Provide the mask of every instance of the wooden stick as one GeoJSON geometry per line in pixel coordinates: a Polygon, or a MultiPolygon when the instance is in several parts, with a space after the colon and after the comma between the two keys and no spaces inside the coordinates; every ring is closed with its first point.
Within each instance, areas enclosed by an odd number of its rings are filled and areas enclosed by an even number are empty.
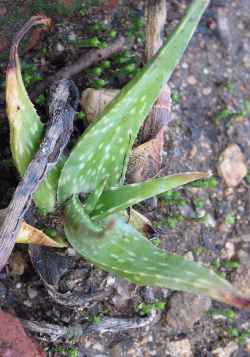
{"type": "Polygon", "coordinates": [[[110,44],[110,46],[106,48],[100,49],[94,49],[89,51],[82,56],[79,60],[72,64],[62,68],[56,73],[48,77],[44,80],[37,84],[37,85],[33,90],[31,94],[31,99],[35,99],[39,95],[52,83],[57,80],[62,79],[62,78],[67,79],[71,78],[80,72],[96,64],[101,61],[106,59],[124,50],[125,48],[126,41],[124,37],[120,36],[114,43],[110,44]]]}
{"type": "Polygon", "coordinates": [[[7,214],[0,229],[0,272],[6,264],[15,244],[17,235],[22,225],[24,216],[28,209],[31,203],[33,194],[35,193],[39,186],[46,176],[50,169],[54,167],[58,161],[70,138],[73,128],[73,122],[79,99],[78,90],[72,81],[66,80],[61,80],[51,94],[51,101],[49,106],[50,118],[44,138],[34,158],[28,166],[24,176],[18,185],[11,201],[7,209],[7,214]]]}

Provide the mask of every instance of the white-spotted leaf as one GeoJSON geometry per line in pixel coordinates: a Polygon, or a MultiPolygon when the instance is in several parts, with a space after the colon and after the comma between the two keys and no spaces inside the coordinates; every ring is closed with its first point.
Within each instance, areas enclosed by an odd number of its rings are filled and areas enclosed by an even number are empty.
{"type": "Polygon", "coordinates": [[[179,62],[196,28],[199,21],[210,0],[195,0],[191,5],[187,13],[176,30],[159,52],[132,81],[128,83],[107,107],[97,120],[83,135],[71,153],[62,171],[59,182],[58,193],[59,201],[64,201],[73,194],[81,192],[87,193],[95,190],[102,180],[107,177],[107,187],[111,187],[117,185],[123,181],[129,154],[140,127],[159,94],[161,89],[172,74],[176,66],[179,62]]]}
{"type": "Polygon", "coordinates": [[[194,262],[185,260],[183,257],[170,255],[154,246],[153,244],[134,228],[115,216],[107,218],[106,227],[101,230],[91,229],[91,224],[86,225],[86,215],[84,208],[79,199],[74,198],[67,204],[65,214],[65,231],[67,238],[78,253],[104,270],[112,273],[120,278],[124,278],[138,285],[169,288],[174,290],[178,290],[207,295],[217,300],[237,306],[249,305],[249,300],[245,299],[236,293],[234,288],[226,281],[211,271],[194,262]]]}

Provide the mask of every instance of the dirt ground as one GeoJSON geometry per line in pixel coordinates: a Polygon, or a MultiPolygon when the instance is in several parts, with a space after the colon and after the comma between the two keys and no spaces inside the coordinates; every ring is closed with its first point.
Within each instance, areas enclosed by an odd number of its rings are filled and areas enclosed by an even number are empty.
{"type": "MultiPolygon", "coordinates": [[[[212,267],[246,292],[250,293],[250,95],[250,23],[249,0],[213,0],[204,17],[181,62],[170,81],[173,103],[173,120],[167,133],[163,168],[164,175],[192,170],[211,170],[215,172],[221,152],[231,144],[237,144],[243,153],[249,173],[236,188],[229,188],[218,176],[205,187],[189,187],[182,189],[178,195],[159,198],[157,210],[152,210],[143,204],[140,208],[154,223],[156,233],[153,238],[160,247],[212,267]]],[[[69,267],[77,276],[67,273],[60,290],[64,291],[71,287],[70,280],[77,280],[76,289],[88,294],[100,286],[109,286],[113,291],[105,301],[74,309],[56,303],[50,296],[30,263],[26,247],[18,246],[12,256],[7,272],[0,273],[0,305],[3,310],[14,313],[19,319],[43,321],[62,326],[70,326],[74,323],[99,323],[106,315],[124,318],[148,314],[147,307],[152,308],[156,301],[166,303],[165,307],[161,307],[161,321],[143,328],[123,332],[99,334],[91,333],[78,339],[56,340],[45,334],[32,334],[41,344],[48,356],[83,356],[90,357],[151,356],[166,357],[202,356],[237,357],[250,356],[250,312],[231,308],[204,297],[162,289],[139,288],[113,277],[109,274],[100,271],[78,257],[71,248],[65,252],[72,259],[69,267]]],[[[4,100],[5,74],[11,37],[32,14],[45,13],[53,19],[54,25],[50,33],[44,33],[32,42],[28,35],[20,57],[25,64],[26,83],[31,94],[37,83],[66,64],[74,61],[84,51],[74,44],[77,38],[90,38],[97,29],[92,26],[97,23],[103,23],[110,29],[128,36],[135,58],[136,67],[140,67],[144,61],[143,12],[143,1],[107,1],[104,6],[101,1],[68,1],[0,0],[0,208],[6,208],[19,179],[10,156],[8,127],[4,100]],[[40,74],[35,78],[29,75],[31,70],[40,74]]],[[[183,14],[189,1],[179,0],[168,0],[167,37],[183,14]]],[[[111,69],[103,75],[107,87],[121,88],[128,80],[130,76],[118,74],[119,66],[114,58],[111,69]]],[[[97,83],[89,74],[83,73],[74,78],[80,90],[97,83]]],[[[39,113],[46,119],[46,106],[43,99],[36,102],[39,113]]],[[[83,129],[84,125],[79,119],[76,124],[76,134],[83,129]]],[[[112,36],[103,35],[106,42],[113,41],[112,36]]]]}

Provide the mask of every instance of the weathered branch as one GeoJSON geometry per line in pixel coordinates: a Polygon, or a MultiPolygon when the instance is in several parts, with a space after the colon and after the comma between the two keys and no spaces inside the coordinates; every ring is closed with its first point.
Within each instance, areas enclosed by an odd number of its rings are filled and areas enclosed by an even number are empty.
{"type": "Polygon", "coordinates": [[[52,83],[57,80],[62,79],[67,79],[71,78],[80,72],[98,63],[99,62],[108,58],[115,54],[119,53],[125,49],[125,42],[126,44],[125,38],[121,36],[113,43],[109,47],[101,49],[94,49],[89,51],[82,56],[79,60],[72,64],[64,67],[54,74],[49,76],[39,83],[37,85],[33,90],[31,94],[31,99],[36,98],[40,94],[52,83]]]}
{"type": "Polygon", "coordinates": [[[159,311],[153,310],[149,317],[121,318],[103,318],[99,324],[92,324],[86,323],[81,325],[79,324],[72,325],[68,327],[51,324],[43,322],[39,322],[24,320],[22,320],[24,327],[30,331],[43,334],[49,335],[52,341],[63,338],[72,338],[76,339],[94,333],[119,333],[131,329],[135,329],[147,326],[158,322],[161,315],[159,311]]]}

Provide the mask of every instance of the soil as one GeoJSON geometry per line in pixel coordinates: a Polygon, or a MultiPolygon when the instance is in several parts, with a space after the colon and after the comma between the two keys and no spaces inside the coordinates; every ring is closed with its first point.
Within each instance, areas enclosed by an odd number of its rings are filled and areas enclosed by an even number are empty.
{"type": "MultiPolygon", "coordinates": [[[[62,291],[72,288],[72,281],[77,281],[76,290],[88,294],[101,286],[111,286],[113,292],[108,299],[82,308],[69,308],[55,302],[32,267],[26,247],[17,246],[11,258],[8,269],[0,274],[0,305],[2,309],[13,313],[21,320],[44,321],[62,326],[70,326],[76,322],[96,323],[105,316],[132,317],[138,315],[138,307],[160,300],[167,303],[159,322],[149,326],[120,333],[90,334],[79,339],[52,340],[51,336],[37,333],[31,334],[39,341],[48,356],[112,356],[171,356],[250,356],[249,312],[232,309],[209,299],[163,289],[138,288],[99,270],[78,257],[70,247],[65,253],[71,259],[66,276],[60,286],[62,291]]],[[[230,143],[238,144],[250,170],[250,17],[248,0],[213,0],[187,50],[170,81],[173,99],[173,119],[167,134],[163,167],[163,175],[192,170],[211,170],[215,172],[220,154],[230,143]]],[[[4,100],[4,79],[11,39],[17,30],[32,14],[45,13],[53,19],[54,26],[50,32],[42,32],[27,38],[20,54],[28,72],[30,64],[34,64],[43,78],[77,59],[85,50],[80,49],[71,41],[77,38],[87,38],[93,35],[90,24],[101,23],[129,37],[137,66],[142,66],[144,42],[140,28],[134,38],[130,31],[134,15],[143,19],[143,2],[123,0],[119,1],[85,1],[85,6],[81,6],[82,1],[66,1],[0,0],[0,7],[0,166],[0,208],[6,208],[19,179],[12,161],[9,146],[9,133],[4,100]]],[[[249,286],[249,270],[250,198],[250,180],[249,175],[236,188],[228,188],[220,177],[216,177],[216,185],[206,188],[188,187],[181,190],[179,200],[159,199],[157,209],[153,210],[147,205],[140,206],[141,211],[153,221],[157,231],[154,237],[163,249],[209,265],[242,288],[249,286]],[[168,217],[183,216],[176,224],[170,224],[168,217]],[[236,264],[226,264],[232,261],[243,264],[246,270],[236,264]],[[198,218],[205,213],[204,219],[198,218]]],[[[168,5],[168,22],[166,26],[167,37],[183,14],[189,1],[179,0],[169,0],[168,5]]],[[[115,75],[118,66],[114,59],[112,68],[104,76],[107,88],[120,88],[129,80],[128,76],[115,75]]],[[[93,84],[93,78],[85,72],[73,78],[81,91],[93,84]]],[[[45,121],[47,113],[45,104],[37,102],[37,109],[45,121]]],[[[84,123],[77,121],[74,139],[83,129],[84,123]]],[[[30,94],[37,83],[33,79],[28,87],[30,94]]]]}

